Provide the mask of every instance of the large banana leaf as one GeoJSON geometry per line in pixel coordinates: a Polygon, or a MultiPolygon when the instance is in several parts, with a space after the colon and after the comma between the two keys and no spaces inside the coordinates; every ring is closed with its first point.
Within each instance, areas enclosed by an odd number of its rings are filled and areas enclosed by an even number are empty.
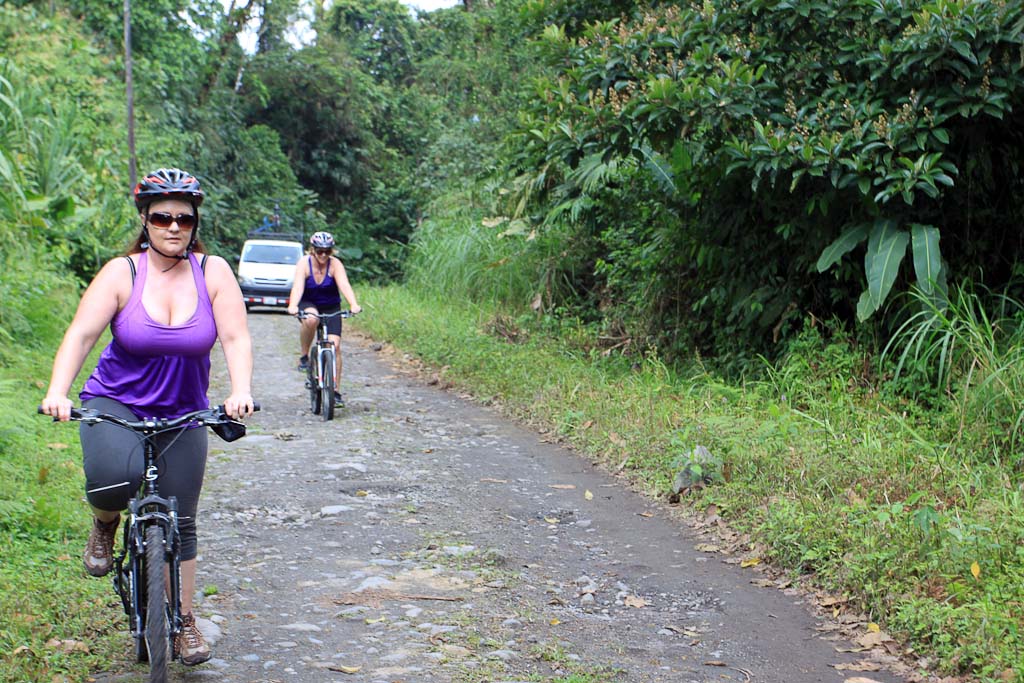
{"type": "Polygon", "coordinates": [[[847,253],[866,239],[868,232],[868,224],[859,224],[846,230],[822,252],[816,264],[818,272],[824,272],[837,262],[847,253]]]}
{"type": "Polygon", "coordinates": [[[858,304],[858,317],[863,321],[882,306],[896,278],[910,240],[910,235],[896,225],[895,221],[881,219],[875,221],[868,238],[868,247],[865,257],[865,273],[868,281],[867,300],[862,296],[858,304]]]}
{"type": "Polygon", "coordinates": [[[931,295],[939,282],[942,268],[942,261],[939,246],[940,233],[936,227],[912,223],[911,227],[913,257],[918,286],[924,294],[931,295]]]}

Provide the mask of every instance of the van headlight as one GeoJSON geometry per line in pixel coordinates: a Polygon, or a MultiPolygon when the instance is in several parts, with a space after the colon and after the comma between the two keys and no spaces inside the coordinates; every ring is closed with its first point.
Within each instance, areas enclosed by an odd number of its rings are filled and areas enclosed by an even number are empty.
{"type": "Polygon", "coordinates": [[[255,284],[254,279],[246,276],[239,275],[237,278],[239,285],[244,286],[251,286],[255,284]]]}

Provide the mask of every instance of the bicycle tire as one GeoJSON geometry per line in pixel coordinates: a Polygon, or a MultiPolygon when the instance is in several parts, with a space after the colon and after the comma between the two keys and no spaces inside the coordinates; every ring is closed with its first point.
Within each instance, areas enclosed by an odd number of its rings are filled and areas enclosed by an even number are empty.
{"type": "Polygon", "coordinates": [[[318,360],[315,358],[310,358],[307,381],[310,401],[310,409],[314,415],[320,414],[321,408],[321,391],[317,375],[318,360]]]}
{"type": "Polygon", "coordinates": [[[144,633],[150,664],[149,683],[166,683],[170,644],[166,590],[164,529],[156,524],[152,524],[146,529],[145,536],[146,540],[145,571],[147,599],[147,608],[144,633]]]}
{"type": "Polygon", "coordinates": [[[334,353],[329,351],[324,356],[322,407],[323,417],[324,421],[332,420],[334,416],[335,406],[334,357],[334,353]]]}

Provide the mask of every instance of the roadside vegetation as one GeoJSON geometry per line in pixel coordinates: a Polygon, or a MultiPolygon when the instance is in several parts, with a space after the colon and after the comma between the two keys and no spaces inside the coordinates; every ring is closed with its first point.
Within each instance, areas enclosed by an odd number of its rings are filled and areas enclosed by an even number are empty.
{"type": "MultiPolygon", "coordinates": [[[[288,31],[307,8],[296,0],[236,3],[166,0],[132,8],[138,168],[181,166],[199,175],[209,192],[201,231],[210,250],[233,260],[243,239],[279,205],[288,231],[332,230],[368,313],[356,324],[435,365],[447,379],[564,439],[649,492],[717,513],[749,538],[750,553],[841,597],[843,609],[865,613],[939,674],[1008,682],[1024,670],[1024,485],[1023,242],[1024,12],[1020,3],[951,0],[833,3],[818,0],[676,3],[630,0],[485,0],[415,16],[397,0],[342,0],[316,5],[305,44],[288,31]],[[260,25],[255,47],[244,51],[237,39],[252,20],[260,25]],[[679,491],[680,474],[709,483],[679,491]]],[[[80,680],[117,659],[125,644],[107,583],[81,580],[78,557],[87,526],[76,435],[33,415],[81,286],[123,246],[134,226],[128,191],[120,9],[103,0],[27,0],[0,5],[0,417],[0,615],[0,680],[80,680]]]]}

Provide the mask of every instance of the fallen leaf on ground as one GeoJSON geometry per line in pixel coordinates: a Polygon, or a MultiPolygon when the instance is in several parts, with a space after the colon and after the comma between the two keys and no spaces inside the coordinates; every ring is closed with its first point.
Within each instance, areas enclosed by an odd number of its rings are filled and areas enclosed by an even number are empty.
{"type": "Polygon", "coordinates": [[[593,493],[588,490],[586,490],[584,494],[585,499],[588,500],[592,500],[593,498],[593,493]]]}
{"type": "Polygon", "coordinates": [[[641,608],[650,604],[644,598],[637,596],[633,596],[631,595],[624,598],[624,604],[627,606],[637,608],[641,608]]]}
{"type": "Polygon", "coordinates": [[[331,665],[330,665],[327,668],[332,671],[335,671],[347,674],[354,674],[360,671],[362,667],[360,666],[331,665]]]}
{"type": "Polygon", "coordinates": [[[861,671],[881,671],[881,665],[873,662],[861,661],[862,662],[850,663],[846,663],[834,665],[834,668],[838,670],[861,671]]]}
{"type": "Polygon", "coordinates": [[[855,643],[865,648],[871,648],[892,640],[891,636],[884,632],[879,631],[877,632],[869,632],[855,640],[855,643]]]}
{"type": "Polygon", "coordinates": [[[550,517],[544,517],[544,521],[550,524],[555,524],[559,523],[559,519],[558,518],[550,517]]]}
{"type": "Polygon", "coordinates": [[[49,448],[59,450],[68,448],[68,444],[64,443],[57,442],[53,443],[46,444],[49,448]]]}
{"type": "Polygon", "coordinates": [[[720,546],[713,544],[702,543],[695,546],[695,549],[699,551],[704,552],[712,553],[720,551],[720,546]]]}
{"type": "Polygon", "coordinates": [[[565,490],[569,490],[577,488],[576,486],[571,484],[557,484],[553,485],[549,485],[549,488],[565,490]]]}
{"type": "Polygon", "coordinates": [[[739,564],[743,568],[747,568],[758,565],[761,561],[760,558],[753,558],[744,560],[739,564]]]}
{"type": "Polygon", "coordinates": [[[852,677],[844,679],[843,683],[881,683],[874,679],[863,677],[852,677]]]}
{"type": "Polygon", "coordinates": [[[503,484],[508,483],[507,480],[492,478],[484,478],[479,480],[480,482],[489,483],[496,483],[503,484]]]}
{"type": "Polygon", "coordinates": [[[756,579],[749,582],[752,584],[759,587],[775,587],[776,585],[774,581],[769,579],[756,579]]]}
{"type": "Polygon", "coordinates": [[[724,661],[716,660],[711,660],[703,662],[704,665],[709,666],[724,667],[728,666],[724,661]]]}

